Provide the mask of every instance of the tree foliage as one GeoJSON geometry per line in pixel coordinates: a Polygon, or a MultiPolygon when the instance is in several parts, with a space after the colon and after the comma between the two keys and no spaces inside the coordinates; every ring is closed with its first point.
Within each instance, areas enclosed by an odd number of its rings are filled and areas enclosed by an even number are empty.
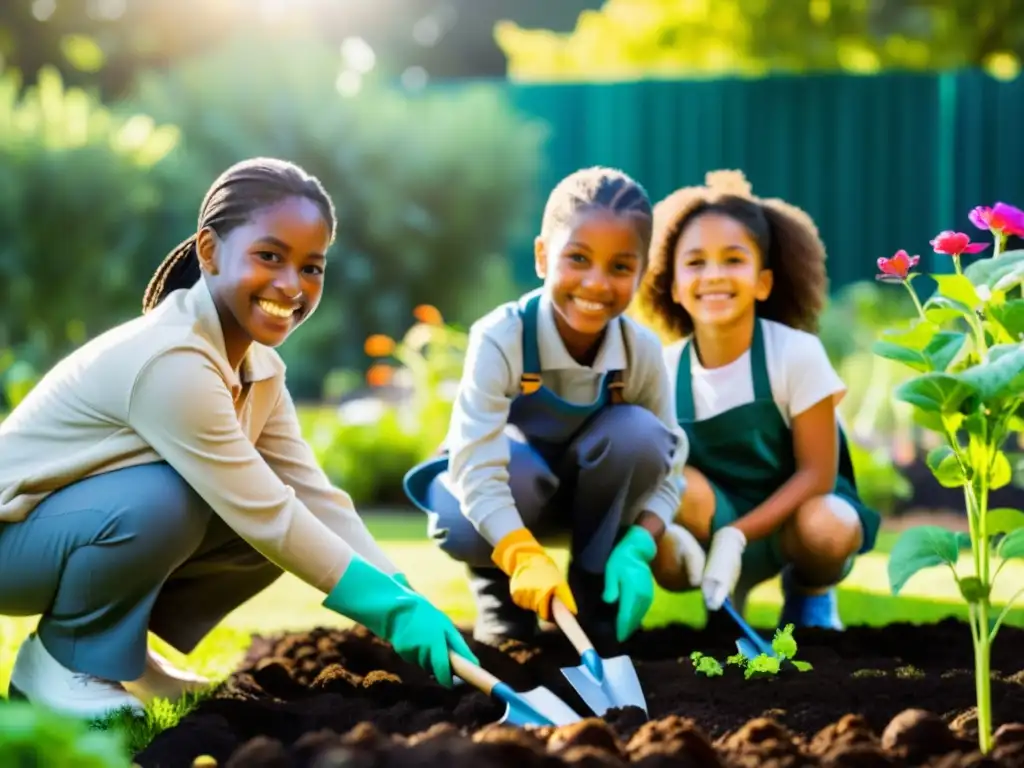
{"type": "Polygon", "coordinates": [[[848,72],[868,74],[888,69],[929,70],[980,66],[1000,77],[1016,76],[1024,53],[1024,5],[1017,0],[895,0],[882,3],[868,0],[644,0],[607,0],[601,10],[582,13],[574,31],[562,34],[543,29],[527,29],[509,20],[496,26],[496,40],[509,59],[509,76],[519,80],[633,79],[659,77],[741,75],[758,76],[774,72],[848,72]]]}

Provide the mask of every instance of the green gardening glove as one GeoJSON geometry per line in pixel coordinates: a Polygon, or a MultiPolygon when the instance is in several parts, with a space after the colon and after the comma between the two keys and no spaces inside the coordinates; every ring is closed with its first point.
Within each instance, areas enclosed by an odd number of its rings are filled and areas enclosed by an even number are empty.
{"type": "Polygon", "coordinates": [[[652,535],[645,529],[639,526],[632,526],[612,551],[606,566],[603,600],[608,604],[619,602],[616,631],[618,641],[623,642],[637,630],[653,601],[654,591],[654,578],[649,564],[657,552],[657,545],[652,535]]]}
{"type": "Polygon", "coordinates": [[[403,659],[432,671],[440,684],[452,688],[452,674],[449,656],[450,650],[479,666],[479,661],[447,616],[420,595],[414,592],[357,556],[353,556],[352,560],[341,579],[322,602],[323,606],[362,624],[371,631],[389,642],[403,659]]]}
{"type": "Polygon", "coordinates": [[[408,590],[416,591],[412,588],[410,583],[405,575],[401,573],[392,574],[392,578],[397,581],[408,590]]]}

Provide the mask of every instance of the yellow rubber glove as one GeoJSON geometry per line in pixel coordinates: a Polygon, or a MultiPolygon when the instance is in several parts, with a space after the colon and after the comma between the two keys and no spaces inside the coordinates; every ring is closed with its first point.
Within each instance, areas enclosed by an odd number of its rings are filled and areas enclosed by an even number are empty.
{"type": "Polygon", "coordinates": [[[550,620],[552,597],[557,596],[572,614],[576,614],[578,610],[569,586],[558,567],[533,536],[527,528],[521,528],[505,536],[493,550],[492,559],[504,573],[510,576],[510,590],[513,601],[519,607],[533,611],[545,620],[550,620]]]}

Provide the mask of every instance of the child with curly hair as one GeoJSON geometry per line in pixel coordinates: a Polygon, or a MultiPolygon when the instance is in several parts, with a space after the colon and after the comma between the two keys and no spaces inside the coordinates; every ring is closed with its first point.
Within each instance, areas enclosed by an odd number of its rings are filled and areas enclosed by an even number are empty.
{"type": "Polygon", "coordinates": [[[859,498],[846,440],[835,409],[846,391],[815,332],[827,295],[825,249],[812,220],[801,210],[778,199],[758,199],[741,172],[721,171],[708,173],[705,186],[679,189],[656,206],[650,270],[640,291],[641,306],[674,342],[664,348],[664,358],[673,382],[678,419],[690,442],[685,495],[669,534],[661,538],[652,570],[661,586],[677,591],[698,586],[692,575],[701,572],[700,585],[708,610],[717,610],[734,590],[740,611],[751,587],[780,573],[785,600],[780,623],[841,629],[834,588],[850,571],[855,556],[873,548],[881,517],[859,498]]]}

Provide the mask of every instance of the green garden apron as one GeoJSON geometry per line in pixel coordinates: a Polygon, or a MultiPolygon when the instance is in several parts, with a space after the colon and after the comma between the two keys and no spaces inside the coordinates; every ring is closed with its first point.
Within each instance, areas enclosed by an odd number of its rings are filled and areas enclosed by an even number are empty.
{"type": "MultiPolygon", "coordinates": [[[[768,498],[796,472],[792,433],[782,416],[772,395],[764,345],[762,323],[760,319],[756,323],[749,355],[755,400],[704,420],[695,421],[689,343],[684,344],[678,368],[676,390],[677,417],[690,442],[689,465],[700,471],[710,482],[715,494],[715,511],[712,523],[712,533],[744,516],[768,498]]],[[[873,549],[880,522],[880,514],[866,505],[859,497],[845,435],[840,426],[840,452],[838,473],[834,493],[850,503],[858,514],[863,530],[863,541],[859,554],[873,549]]],[[[743,556],[740,583],[749,588],[779,574],[786,562],[781,547],[780,534],[777,530],[765,538],[749,543],[743,556]]],[[[852,557],[843,576],[852,568],[852,557]]]]}

